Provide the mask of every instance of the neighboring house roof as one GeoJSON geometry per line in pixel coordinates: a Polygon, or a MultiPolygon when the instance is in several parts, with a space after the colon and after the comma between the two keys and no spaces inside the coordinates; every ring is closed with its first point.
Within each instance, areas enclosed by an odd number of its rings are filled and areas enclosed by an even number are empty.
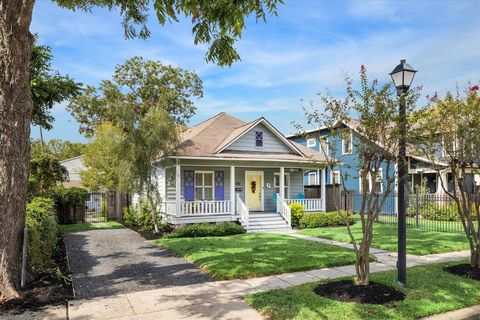
{"type": "MultiPolygon", "coordinates": [[[[422,156],[422,154],[418,147],[411,143],[407,143],[407,156],[411,157],[424,162],[429,163],[433,163],[443,166],[447,165],[438,159],[432,161],[422,156]]],[[[347,121],[340,121],[340,120],[335,123],[334,127],[336,127],[343,124],[359,134],[361,134],[361,130],[359,130],[361,124],[360,120],[356,119],[350,119],[347,121]]],[[[292,138],[299,137],[322,131],[329,129],[328,127],[324,126],[317,129],[313,129],[307,130],[293,134],[288,135],[287,138],[292,138]]],[[[380,144],[375,142],[379,147],[383,147],[380,144]]]]}
{"type": "Polygon", "coordinates": [[[322,154],[309,149],[299,144],[289,140],[263,117],[250,122],[245,122],[223,112],[203,122],[188,129],[182,136],[182,143],[174,156],[184,158],[202,158],[233,159],[287,161],[299,161],[303,162],[312,161],[318,161],[322,162],[328,160],[322,154]],[[265,150],[252,151],[250,150],[240,151],[227,149],[229,147],[253,128],[261,124],[271,131],[291,152],[269,152],[265,150]]]}

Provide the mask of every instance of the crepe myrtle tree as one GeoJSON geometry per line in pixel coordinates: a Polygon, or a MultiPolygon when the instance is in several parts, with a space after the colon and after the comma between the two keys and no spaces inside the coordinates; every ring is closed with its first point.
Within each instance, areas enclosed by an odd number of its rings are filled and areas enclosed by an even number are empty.
{"type": "MultiPolygon", "coordinates": [[[[335,209],[344,222],[356,255],[355,271],[356,269],[355,284],[360,285],[369,285],[369,257],[373,236],[373,230],[376,219],[382,211],[386,200],[394,190],[396,156],[398,145],[397,125],[398,121],[398,99],[393,87],[388,83],[380,86],[377,80],[368,81],[366,68],[362,65],[360,71],[360,84],[358,90],[354,86],[353,79],[346,77],[346,92],[343,99],[333,97],[329,94],[320,94],[321,106],[317,106],[312,103],[305,110],[307,123],[314,128],[326,127],[330,136],[327,140],[318,134],[316,138],[320,140],[321,151],[327,155],[327,168],[332,172],[337,169],[340,173],[340,179],[339,184],[343,190],[347,190],[346,183],[348,179],[357,179],[361,188],[359,196],[360,202],[354,206],[342,206],[335,195],[333,198],[335,209]],[[341,143],[352,140],[352,154],[358,158],[357,164],[348,166],[342,164],[344,156],[341,143]],[[347,216],[357,213],[360,219],[362,234],[361,239],[355,239],[347,216]],[[351,169],[355,172],[359,172],[358,177],[350,176],[344,173],[344,169],[351,169]],[[342,209],[347,211],[347,215],[342,214],[342,209]]],[[[407,106],[411,109],[417,97],[416,93],[406,97],[407,106]]],[[[332,183],[334,195],[340,191],[335,183],[332,183]]]]}
{"type": "Polygon", "coordinates": [[[112,80],[103,80],[98,88],[90,86],[86,88],[82,95],[71,101],[68,107],[74,117],[80,124],[80,130],[88,137],[95,137],[86,150],[84,162],[88,169],[81,173],[82,178],[90,188],[112,190],[116,189],[143,194],[148,199],[155,228],[155,232],[159,232],[158,223],[162,199],[159,191],[156,164],[170,154],[177,147],[184,124],[195,112],[194,100],[203,97],[202,83],[196,73],[181,68],[164,65],[157,61],[145,60],[140,57],[134,57],[116,67],[112,80]]]}
{"type": "MultiPolygon", "coordinates": [[[[35,0],[0,0],[0,78],[4,81],[0,82],[0,147],[0,222],[0,301],[18,297],[20,261],[21,231],[25,223],[25,210],[29,164],[29,138],[33,104],[30,89],[30,75],[29,64],[34,36],[29,32],[35,0]]],[[[228,66],[241,58],[233,46],[241,36],[245,26],[245,19],[251,15],[258,21],[265,20],[268,15],[276,15],[278,6],[283,0],[250,0],[226,1],[194,0],[190,1],[178,0],[146,0],[136,1],[114,0],[54,0],[53,2],[66,9],[91,12],[96,6],[121,14],[126,38],[146,38],[151,34],[147,26],[149,15],[152,11],[161,25],[172,22],[179,22],[181,16],[191,19],[194,44],[207,44],[206,60],[222,66],[228,66]]]]}
{"type": "Polygon", "coordinates": [[[473,85],[461,91],[459,90],[455,93],[448,92],[442,99],[435,93],[434,97],[429,97],[429,104],[414,116],[413,121],[417,127],[420,150],[434,165],[440,178],[442,191],[455,203],[459,218],[468,241],[471,254],[470,263],[473,268],[480,268],[480,121],[480,92],[479,85],[473,85]]]}

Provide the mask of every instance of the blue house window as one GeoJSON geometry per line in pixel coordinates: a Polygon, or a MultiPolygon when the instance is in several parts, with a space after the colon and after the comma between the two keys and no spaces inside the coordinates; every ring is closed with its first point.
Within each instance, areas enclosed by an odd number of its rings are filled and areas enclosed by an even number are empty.
{"type": "Polygon", "coordinates": [[[259,131],[256,131],[255,134],[255,146],[258,147],[263,147],[263,132],[259,131]]]}

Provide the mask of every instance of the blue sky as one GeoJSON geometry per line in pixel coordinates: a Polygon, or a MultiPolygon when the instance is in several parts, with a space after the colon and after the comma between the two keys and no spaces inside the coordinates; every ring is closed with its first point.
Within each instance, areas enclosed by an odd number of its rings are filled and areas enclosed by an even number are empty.
{"type": "MultiPolygon", "coordinates": [[[[152,14],[150,24],[152,35],[148,40],[125,40],[118,13],[96,8],[92,13],[67,11],[46,0],[38,0],[35,5],[31,31],[39,34],[39,43],[51,46],[55,58],[53,64],[55,68],[86,84],[97,85],[101,80],[110,78],[116,65],[135,55],[194,70],[200,75],[204,85],[204,97],[196,102],[197,112],[189,124],[195,124],[223,111],[246,121],[264,116],[286,135],[295,130],[291,122],[305,123],[302,107],[311,101],[318,102],[317,93],[327,90],[333,95],[342,95],[344,90],[343,75],[346,71],[355,75],[362,63],[366,66],[371,79],[389,81],[388,74],[403,57],[419,71],[414,81],[414,85],[423,85],[423,95],[454,90],[457,85],[463,86],[469,81],[476,82],[480,81],[480,18],[477,1],[317,1],[287,0],[280,8],[278,17],[270,17],[267,23],[255,23],[254,19],[249,19],[243,36],[236,46],[243,60],[228,69],[205,63],[206,46],[194,46],[190,23],[186,20],[180,23],[160,26],[152,14]]],[[[78,132],[78,125],[65,109],[64,103],[54,107],[53,114],[56,119],[53,130],[43,133],[46,139],[58,138],[76,141],[86,141],[78,132]]],[[[38,128],[32,127],[32,137],[39,137],[38,128]]]]}

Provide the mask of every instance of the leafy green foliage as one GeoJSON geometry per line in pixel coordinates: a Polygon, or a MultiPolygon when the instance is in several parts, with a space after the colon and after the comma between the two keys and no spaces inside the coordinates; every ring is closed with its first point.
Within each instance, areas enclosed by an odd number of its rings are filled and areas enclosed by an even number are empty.
{"type": "Polygon", "coordinates": [[[82,143],[77,142],[73,142],[66,140],[56,139],[52,139],[47,142],[44,142],[43,151],[42,150],[41,143],[39,139],[32,139],[30,142],[31,158],[35,158],[44,155],[49,155],[55,157],[61,161],[82,155],[87,145],[82,143]]]}
{"type": "MultiPolygon", "coordinates": [[[[319,213],[309,213],[304,215],[300,220],[299,224],[301,228],[312,228],[332,226],[337,226],[346,225],[344,219],[340,217],[338,212],[327,212],[323,213],[321,212],[319,213]]],[[[348,217],[349,224],[351,225],[355,222],[352,215],[344,211],[341,211],[341,215],[344,217],[348,217]]]]}
{"type": "Polygon", "coordinates": [[[292,226],[299,226],[301,218],[304,216],[304,206],[298,203],[293,203],[290,205],[291,211],[291,222],[292,226]]]}
{"type": "Polygon", "coordinates": [[[172,233],[166,234],[166,237],[171,238],[200,237],[214,237],[227,236],[237,234],[241,234],[246,232],[244,228],[240,225],[232,222],[226,222],[219,224],[212,224],[206,223],[192,224],[176,228],[172,233]]]}
{"type": "Polygon", "coordinates": [[[67,188],[60,185],[55,188],[55,193],[54,197],[57,202],[67,205],[74,205],[83,203],[87,200],[88,196],[88,192],[86,189],[77,187],[71,187],[67,188]]]}
{"type": "Polygon", "coordinates": [[[29,187],[28,189],[29,193],[29,198],[39,195],[44,195],[49,196],[58,182],[62,182],[68,180],[68,172],[66,168],[62,166],[57,158],[49,155],[44,155],[44,156],[33,158],[30,164],[29,187]]]}
{"type": "Polygon", "coordinates": [[[422,218],[430,220],[439,221],[459,221],[459,215],[455,203],[450,205],[443,205],[431,206],[422,208],[419,212],[422,218]]]}
{"type": "Polygon", "coordinates": [[[54,119],[50,112],[51,109],[55,103],[59,103],[65,100],[70,99],[80,94],[82,84],[76,82],[67,75],[62,75],[57,71],[52,71],[51,62],[53,58],[50,47],[42,45],[37,45],[33,44],[30,62],[30,85],[33,103],[33,107],[31,123],[49,130],[52,129],[52,123],[54,119]]]}
{"type": "Polygon", "coordinates": [[[152,216],[152,212],[150,204],[146,199],[143,199],[137,207],[131,206],[124,208],[123,221],[125,225],[138,227],[140,231],[149,231],[154,230],[154,224],[152,216]]]}
{"type": "Polygon", "coordinates": [[[189,17],[193,25],[192,30],[195,44],[208,44],[209,48],[206,54],[206,60],[224,66],[229,66],[240,58],[234,46],[235,42],[240,38],[245,27],[245,18],[251,15],[255,17],[256,21],[262,20],[266,21],[267,15],[277,15],[277,5],[283,3],[283,0],[246,0],[234,1],[200,0],[187,1],[177,0],[151,0],[134,1],[112,0],[55,0],[60,6],[72,10],[80,9],[89,12],[96,6],[120,12],[123,18],[123,25],[126,38],[147,38],[151,35],[148,26],[148,15],[152,5],[159,23],[163,25],[170,21],[179,22],[180,18],[184,16],[189,17]]]}
{"type": "Polygon", "coordinates": [[[85,89],[82,95],[73,100],[68,107],[74,117],[80,124],[80,132],[92,137],[96,126],[105,122],[109,122],[118,127],[124,132],[132,132],[141,121],[155,110],[163,110],[177,122],[182,124],[193,116],[195,109],[192,99],[202,97],[202,83],[195,72],[163,64],[157,61],[145,60],[141,57],[133,57],[123,64],[116,67],[112,80],[103,80],[98,88],[89,86],[85,89]]]}
{"type": "Polygon", "coordinates": [[[46,198],[36,197],[27,205],[26,212],[26,226],[29,230],[28,255],[28,268],[34,273],[39,273],[47,271],[52,262],[52,255],[56,249],[58,231],[58,227],[56,219],[56,214],[53,200],[46,198]]]}

